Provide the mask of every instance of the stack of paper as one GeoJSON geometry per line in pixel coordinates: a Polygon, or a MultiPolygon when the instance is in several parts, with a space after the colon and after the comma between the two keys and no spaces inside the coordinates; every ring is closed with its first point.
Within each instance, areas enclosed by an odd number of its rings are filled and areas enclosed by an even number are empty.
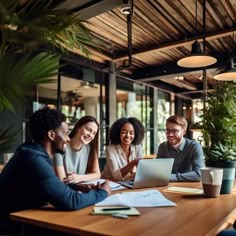
{"type": "Polygon", "coordinates": [[[171,206],[175,206],[177,205],[173,202],[167,199],[157,190],[145,190],[147,191],[133,192],[126,192],[122,193],[114,194],[110,196],[104,200],[94,205],[99,206],[119,206],[140,207],[154,207],[171,206]]]}

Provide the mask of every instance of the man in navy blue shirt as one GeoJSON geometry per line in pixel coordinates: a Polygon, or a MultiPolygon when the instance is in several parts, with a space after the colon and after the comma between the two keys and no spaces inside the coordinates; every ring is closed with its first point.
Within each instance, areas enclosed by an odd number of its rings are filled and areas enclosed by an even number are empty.
{"type": "Polygon", "coordinates": [[[96,186],[84,193],[78,192],[78,185],[68,185],[59,180],[53,169],[52,162],[52,158],[56,151],[63,153],[66,145],[69,140],[68,133],[68,126],[65,122],[65,116],[58,111],[49,108],[45,108],[35,112],[29,120],[30,135],[33,140],[31,143],[25,143],[18,147],[14,155],[4,168],[0,176],[0,222],[9,221],[9,213],[39,207],[49,203],[53,205],[58,209],[67,211],[80,209],[101,201],[111,194],[111,190],[107,181],[103,184],[96,186]]]}

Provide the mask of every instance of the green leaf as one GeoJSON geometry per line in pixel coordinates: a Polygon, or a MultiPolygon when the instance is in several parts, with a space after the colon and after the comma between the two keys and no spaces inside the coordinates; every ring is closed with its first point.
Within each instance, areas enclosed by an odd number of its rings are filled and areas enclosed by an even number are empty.
{"type": "Polygon", "coordinates": [[[55,46],[63,52],[70,50],[78,49],[87,56],[91,55],[89,47],[96,48],[91,35],[90,31],[86,25],[86,22],[81,20],[79,14],[70,14],[69,9],[56,9],[55,1],[41,0],[29,0],[24,4],[17,0],[11,0],[12,5],[7,1],[0,1],[0,24],[8,26],[11,25],[16,25],[16,30],[12,30],[7,27],[4,29],[3,40],[5,42],[10,42],[15,45],[19,45],[26,50],[32,50],[39,47],[44,44],[55,46]]]}
{"type": "Polygon", "coordinates": [[[59,66],[59,56],[51,55],[47,53],[41,53],[35,56],[33,56],[30,54],[21,55],[13,54],[9,52],[4,55],[0,55],[0,70],[2,74],[0,78],[0,111],[7,109],[13,111],[14,109],[13,104],[18,101],[22,101],[25,96],[30,88],[38,84],[47,83],[55,81],[55,76],[57,75],[59,66]]]}

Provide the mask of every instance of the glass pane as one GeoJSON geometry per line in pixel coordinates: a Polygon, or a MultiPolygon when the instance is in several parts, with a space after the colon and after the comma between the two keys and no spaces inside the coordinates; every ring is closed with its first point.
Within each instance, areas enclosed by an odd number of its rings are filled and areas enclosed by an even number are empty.
{"type": "MultiPolygon", "coordinates": [[[[150,103],[150,96],[146,95],[149,88],[148,88],[144,85],[133,83],[131,88],[131,84],[129,84],[125,86],[125,82],[123,80],[121,84],[122,86],[120,87],[127,89],[127,90],[123,90],[121,89],[117,90],[116,97],[117,95],[117,119],[121,118],[122,117],[135,117],[140,120],[143,124],[146,130],[146,134],[144,140],[142,144],[143,146],[144,154],[150,154],[151,142],[150,127],[151,129],[150,124],[153,123],[150,116],[152,109],[150,103]],[[127,91],[129,88],[132,91],[127,91]]],[[[118,88],[120,88],[119,83],[118,84],[118,88]]]]}
{"type": "Polygon", "coordinates": [[[157,110],[158,115],[157,116],[157,141],[158,145],[166,140],[165,132],[164,132],[166,120],[171,114],[170,113],[170,96],[169,94],[162,91],[158,91],[157,110]]]}

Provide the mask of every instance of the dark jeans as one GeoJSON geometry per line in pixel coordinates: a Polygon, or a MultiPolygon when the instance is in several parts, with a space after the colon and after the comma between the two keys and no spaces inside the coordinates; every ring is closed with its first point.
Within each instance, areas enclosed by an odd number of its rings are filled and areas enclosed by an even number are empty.
{"type": "Polygon", "coordinates": [[[21,235],[22,231],[22,224],[16,222],[10,221],[6,221],[0,220],[0,235],[21,235]]]}

